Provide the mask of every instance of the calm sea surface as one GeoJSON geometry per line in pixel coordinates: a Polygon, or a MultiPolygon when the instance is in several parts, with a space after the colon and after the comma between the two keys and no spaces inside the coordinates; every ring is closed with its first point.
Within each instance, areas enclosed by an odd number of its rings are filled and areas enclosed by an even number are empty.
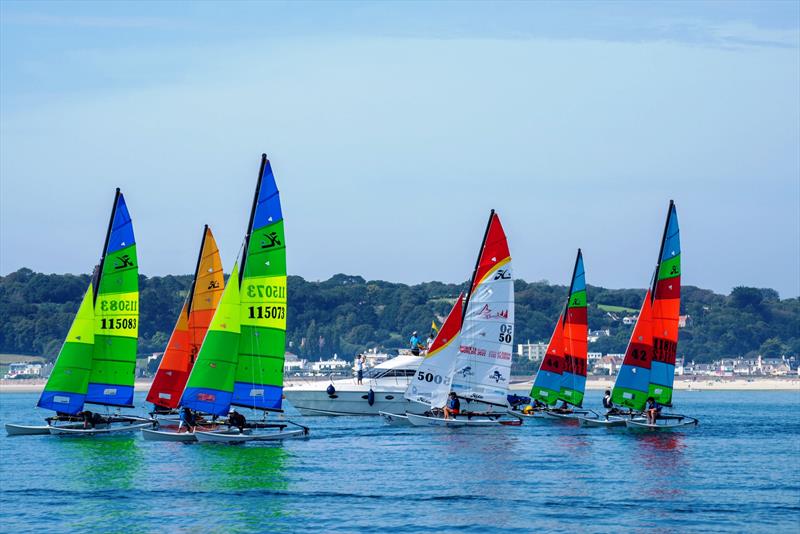
{"type": "MultiPolygon", "coordinates": [[[[566,424],[542,422],[498,429],[429,429],[385,426],[379,418],[298,418],[312,427],[312,438],[273,445],[208,445],[147,442],[139,436],[98,438],[0,437],[0,528],[4,532],[74,531],[119,532],[225,531],[416,532],[425,530],[475,532],[518,530],[613,532],[626,530],[670,532],[729,531],[797,532],[800,521],[800,394],[792,392],[677,392],[681,411],[702,419],[698,428],[670,434],[635,434],[624,430],[584,429],[566,424]]],[[[46,412],[33,410],[38,394],[0,394],[0,422],[39,422],[46,412]]],[[[586,406],[598,406],[601,392],[589,392],[586,406]]]]}

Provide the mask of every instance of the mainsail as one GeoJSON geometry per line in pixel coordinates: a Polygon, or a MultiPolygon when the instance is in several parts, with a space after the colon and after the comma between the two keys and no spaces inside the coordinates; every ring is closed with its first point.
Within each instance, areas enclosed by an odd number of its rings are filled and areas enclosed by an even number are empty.
{"type": "Polygon", "coordinates": [[[38,402],[38,406],[47,409],[66,414],[75,414],[83,410],[91,370],[94,341],[94,327],[93,288],[90,284],[85,294],[62,347],[55,362],[53,369],[38,402]]]}
{"type": "Polygon", "coordinates": [[[454,391],[461,397],[504,406],[506,402],[512,357],[514,314],[514,290],[511,259],[505,234],[497,214],[492,210],[471,282],[465,306],[464,318],[459,341],[459,349],[454,370],[452,385],[454,391]]]}
{"type": "Polygon", "coordinates": [[[564,358],[563,313],[558,319],[540,366],[530,393],[531,398],[551,406],[557,403],[561,389],[562,375],[565,365],[564,358]]]}
{"type": "Polygon", "coordinates": [[[581,406],[585,391],[587,368],[588,335],[587,312],[587,299],[584,268],[581,250],[579,249],[577,255],[568,297],[563,317],[564,357],[565,366],[563,371],[559,398],[576,406],[581,406]]]}
{"type": "Polygon", "coordinates": [[[261,166],[245,241],[244,256],[241,268],[241,332],[238,351],[238,358],[232,404],[257,409],[278,411],[282,408],[283,370],[285,352],[286,310],[287,295],[286,257],[284,227],[279,193],[269,160],[262,154],[261,166]]]}
{"type": "Polygon", "coordinates": [[[671,199],[660,249],[656,271],[652,287],[653,347],[649,393],[659,404],[671,405],[679,328],[681,275],[680,260],[680,236],[676,208],[671,199]]]}
{"type": "Polygon", "coordinates": [[[649,289],[646,294],[628,344],[622,366],[618,372],[612,393],[612,402],[617,405],[640,411],[644,408],[648,396],[651,370],[652,340],[652,323],[651,292],[649,289]]]}
{"type": "Polygon", "coordinates": [[[204,413],[221,416],[227,415],[233,395],[235,374],[236,370],[240,332],[240,292],[238,280],[238,261],[234,267],[212,319],[180,400],[180,405],[204,413]]]}
{"type": "Polygon", "coordinates": [[[461,328],[463,316],[463,292],[458,298],[433,342],[424,359],[418,368],[415,376],[410,383],[404,395],[407,400],[428,404],[432,407],[442,407],[448,397],[453,372],[459,347],[459,332],[461,328]]]}
{"type": "Polygon", "coordinates": [[[139,317],[138,260],[132,222],[122,193],[117,189],[115,200],[100,264],[95,276],[94,295],[94,346],[92,368],[85,402],[103,405],[133,407],[133,400],[139,317]]]}
{"type": "Polygon", "coordinates": [[[185,302],[180,313],[146,400],[157,406],[170,409],[176,408],[193,366],[224,288],[224,278],[219,251],[211,230],[205,225],[193,280],[185,302]]]}

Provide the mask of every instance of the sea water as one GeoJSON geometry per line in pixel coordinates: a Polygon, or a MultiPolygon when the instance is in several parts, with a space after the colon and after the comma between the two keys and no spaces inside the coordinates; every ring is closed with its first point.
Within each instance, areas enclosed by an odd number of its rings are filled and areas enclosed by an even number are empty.
{"type": "MultiPolygon", "coordinates": [[[[0,437],[0,526],[3,532],[81,531],[90,532],[242,532],[247,531],[360,532],[414,532],[429,531],[489,532],[626,531],[691,532],[724,531],[798,532],[800,521],[800,395],[796,392],[678,392],[675,400],[681,412],[700,418],[700,426],[670,433],[635,433],[623,429],[585,428],[554,421],[526,421],[522,427],[444,429],[388,426],[376,417],[293,417],[312,428],[311,439],[272,444],[221,445],[149,442],[137,434],[120,437],[86,438],[40,436],[0,437]]],[[[0,422],[38,423],[48,412],[33,409],[38,394],[0,394],[0,422]]],[[[585,406],[599,406],[600,392],[589,392],[585,406]]],[[[137,404],[143,406],[143,394],[137,394],[137,404]]]]}

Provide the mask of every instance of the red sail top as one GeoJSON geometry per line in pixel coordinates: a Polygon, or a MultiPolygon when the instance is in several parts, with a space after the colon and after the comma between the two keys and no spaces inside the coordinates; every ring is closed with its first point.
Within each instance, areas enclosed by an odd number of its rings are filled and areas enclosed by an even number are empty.
{"type": "MultiPolygon", "coordinates": [[[[499,266],[502,271],[501,266],[509,262],[511,258],[505,233],[497,214],[493,213],[488,226],[484,243],[478,262],[471,290],[472,292],[483,281],[486,276],[495,271],[499,266]]],[[[510,278],[510,273],[501,273],[501,276],[510,278]]]]}
{"type": "Polygon", "coordinates": [[[428,351],[428,358],[433,355],[456,338],[461,328],[463,319],[463,293],[461,293],[442,326],[428,351]]]}
{"type": "MultiPolygon", "coordinates": [[[[637,367],[649,370],[651,368],[652,350],[652,324],[653,322],[651,300],[651,292],[648,290],[644,300],[637,320],[633,330],[631,336],[625,355],[623,365],[637,367]]],[[[619,384],[625,387],[631,387],[626,384],[619,384]]]]}

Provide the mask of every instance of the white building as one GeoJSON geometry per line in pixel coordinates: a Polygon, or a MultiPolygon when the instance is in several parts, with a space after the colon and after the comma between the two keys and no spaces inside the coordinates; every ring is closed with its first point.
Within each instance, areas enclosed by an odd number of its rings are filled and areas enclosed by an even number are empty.
{"type": "Polygon", "coordinates": [[[10,364],[7,372],[3,378],[6,379],[13,379],[24,376],[34,376],[39,377],[42,373],[42,364],[25,362],[16,362],[10,364]]]}
{"type": "Polygon", "coordinates": [[[332,373],[348,374],[352,366],[351,362],[346,360],[338,359],[338,355],[334,354],[334,358],[327,360],[322,360],[311,363],[311,368],[315,375],[322,375],[332,373]]]}
{"type": "Polygon", "coordinates": [[[518,344],[517,355],[521,358],[526,358],[531,361],[539,361],[543,359],[546,354],[547,348],[547,343],[542,342],[532,343],[529,342],[525,344],[518,344]]]}
{"type": "Polygon", "coordinates": [[[306,370],[308,361],[305,359],[301,359],[295,354],[290,352],[286,352],[284,362],[284,375],[300,375],[306,370]]]}

